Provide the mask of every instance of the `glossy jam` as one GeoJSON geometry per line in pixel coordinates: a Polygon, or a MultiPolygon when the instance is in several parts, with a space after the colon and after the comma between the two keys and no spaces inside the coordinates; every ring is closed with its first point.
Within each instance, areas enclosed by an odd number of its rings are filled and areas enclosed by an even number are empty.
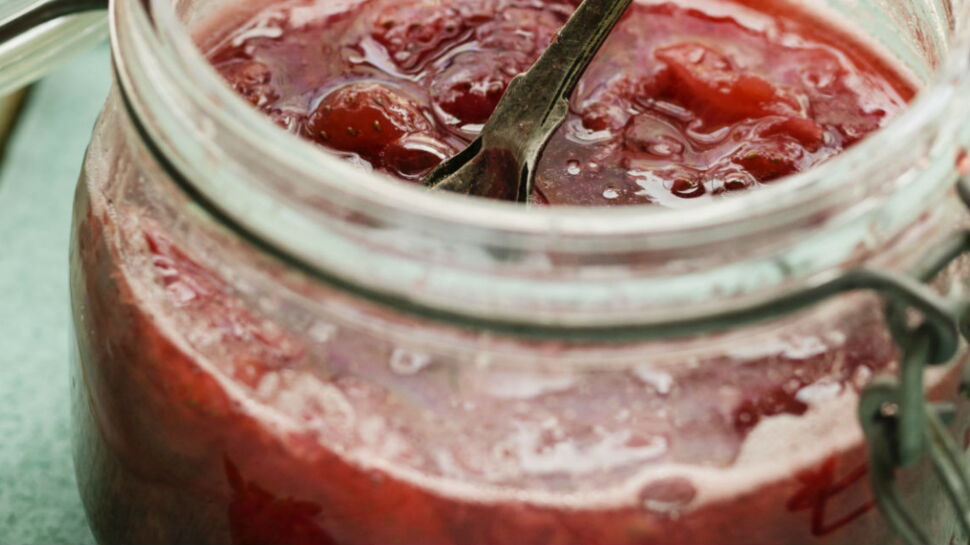
{"type": "MultiPolygon", "coordinates": [[[[792,13],[767,15],[739,5],[714,4],[709,11],[668,3],[633,3],[572,96],[570,117],[551,140],[540,166],[534,200],[539,203],[593,205],[657,203],[673,207],[762,184],[808,168],[834,156],[891,119],[914,93],[904,80],[843,35],[815,21],[792,13]]],[[[407,180],[416,180],[444,158],[457,152],[479,133],[512,77],[530,67],[574,8],[570,2],[551,0],[376,0],[331,7],[324,16],[304,6],[269,9],[243,28],[232,31],[210,54],[213,63],[236,90],[286,128],[358,162],[407,180]]]]}

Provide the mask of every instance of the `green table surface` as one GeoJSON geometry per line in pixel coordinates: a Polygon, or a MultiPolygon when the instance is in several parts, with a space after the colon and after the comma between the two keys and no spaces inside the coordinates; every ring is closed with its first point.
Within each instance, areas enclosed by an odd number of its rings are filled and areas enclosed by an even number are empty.
{"type": "Polygon", "coordinates": [[[67,250],[73,190],[93,123],[107,93],[111,77],[106,46],[101,46],[77,56],[36,85],[29,96],[0,163],[0,545],[94,543],[78,497],[71,454],[69,418],[69,326],[67,250]]]}

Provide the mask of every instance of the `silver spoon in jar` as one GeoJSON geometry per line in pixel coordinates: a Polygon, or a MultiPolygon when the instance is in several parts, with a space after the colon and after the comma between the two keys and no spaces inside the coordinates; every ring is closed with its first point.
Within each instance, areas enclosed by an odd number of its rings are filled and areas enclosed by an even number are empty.
{"type": "Polygon", "coordinates": [[[23,5],[8,5],[0,8],[0,45],[30,30],[50,21],[73,14],[91,11],[106,10],[109,4],[109,0],[42,0],[23,5]]]}
{"type": "Polygon", "coordinates": [[[517,202],[527,202],[531,194],[539,157],[552,134],[562,123],[568,113],[568,100],[583,73],[632,0],[584,0],[561,29],[554,40],[530,69],[514,78],[478,137],[462,151],[441,163],[426,176],[422,182],[428,188],[517,202]]]}

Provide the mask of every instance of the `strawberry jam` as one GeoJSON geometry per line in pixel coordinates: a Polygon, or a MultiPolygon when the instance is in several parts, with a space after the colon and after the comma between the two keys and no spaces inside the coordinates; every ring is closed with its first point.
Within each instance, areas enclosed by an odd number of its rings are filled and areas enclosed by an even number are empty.
{"type": "MultiPolygon", "coordinates": [[[[913,95],[913,89],[871,55],[831,29],[790,13],[767,15],[739,5],[707,11],[669,2],[633,4],[599,53],[572,97],[570,116],[553,137],[539,166],[534,201],[551,204],[596,205],[656,203],[673,207],[770,182],[824,162],[888,122],[913,95]]],[[[514,76],[530,68],[575,7],[566,0],[377,0],[357,3],[318,17],[307,16],[306,7],[269,10],[243,28],[234,30],[210,53],[212,62],[237,91],[287,129],[355,161],[405,180],[417,181],[437,163],[467,145],[480,131],[514,76]]]]}
{"type": "MultiPolygon", "coordinates": [[[[802,312],[693,338],[585,337],[530,327],[542,316],[578,324],[600,310],[623,330],[634,330],[634,312],[690,298],[708,268],[753,285],[777,273],[798,282],[803,235],[818,248],[835,229],[821,217],[815,233],[803,227],[774,254],[722,237],[684,260],[672,245],[646,251],[633,236],[618,241],[596,234],[563,244],[554,228],[521,238],[457,221],[434,223],[420,213],[385,219],[370,208],[379,198],[331,201],[313,192],[306,211],[262,193],[287,223],[298,217],[320,222],[320,276],[279,258],[214,218],[161,167],[234,177],[257,161],[238,160],[237,128],[184,114],[205,131],[141,131],[161,117],[138,113],[138,93],[130,93],[131,112],[115,92],[98,123],[75,201],[71,282],[78,365],[75,379],[76,465],[82,497],[99,543],[297,545],[885,544],[899,541],[874,504],[864,438],[856,414],[860,392],[879,374],[897,372],[898,350],[884,319],[884,301],[870,293],[845,294],[802,312]],[[481,314],[492,312],[523,324],[521,332],[481,323],[481,314]],[[174,142],[191,147],[205,139],[201,156],[174,156],[174,142]],[[463,291],[476,281],[490,298],[483,306],[463,291]],[[449,307],[465,321],[442,318],[449,307]]],[[[772,182],[825,161],[891,121],[915,91],[872,52],[818,20],[769,0],[634,2],[570,98],[571,112],[543,155],[533,201],[550,205],[653,204],[677,208],[772,182]]],[[[253,17],[218,12],[205,52],[228,84],[280,126],[360,166],[412,183],[476,137],[512,79],[535,61],[576,6],[568,0],[273,0],[253,17]]],[[[846,260],[893,269],[956,227],[930,213],[879,241],[874,226],[846,260]]],[[[938,543],[948,543],[954,525],[929,467],[901,470],[898,484],[904,500],[938,543]]],[[[930,398],[953,400],[960,369],[941,365],[925,375],[930,398]]],[[[696,304],[713,312],[731,307],[741,294],[728,290],[696,304]]],[[[968,278],[965,268],[938,280],[941,288],[956,290],[968,278]]],[[[247,177],[268,182],[287,164],[282,159],[247,177]]],[[[577,211],[592,224],[616,209],[577,211]]],[[[953,424],[958,438],[967,431],[966,405],[953,424]]],[[[160,80],[183,78],[159,62],[160,80]]]]}

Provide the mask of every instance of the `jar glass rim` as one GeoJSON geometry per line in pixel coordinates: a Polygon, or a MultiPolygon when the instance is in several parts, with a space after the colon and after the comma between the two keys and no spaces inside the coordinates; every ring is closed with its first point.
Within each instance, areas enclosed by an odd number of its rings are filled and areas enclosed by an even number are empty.
{"type": "MultiPolygon", "coordinates": [[[[453,322],[526,324],[565,330],[686,322],[732,307],[753,307],[792,291],[823,282],[870,257],[930,209],[953,186],[955,111],[966,107],[954,93],[968,90],[966,73],[958,72],[970,55],[949,55],[930,87],[891,125],[828,163],[774,186],[682,212],[659,210],[655,207],[527,209],[519,205],[432,192],[366,171],[277,126],[227,86],[197,46],[175,10],[191,3],[168,0],[112,3],[112,34],[119,94],[141,141],[156,159],[145,164],[187,190],[188,203],[265,253],[318,279],[380,303],[453,322]],[[931,170],[920,166],[932,158],[931,170]]],[[[961,28],[959,51],[970,52],[970,35],[961,28]]]]}
{"type": "Polygon", "coordinates": [[[252,151],[269,161],[300,163],[298,170],[318,175],[296,182],[324,189],[331,195],[339,194],[367,209],[372,206],[394,209],[399,214],[430,219],[440,223],[469,226],[492,231],[538,235],[549,233],[560,235],[590,237],[639,234],[701,233],[768,218],[792,218],[814,213],[838,191],[839,178],[835,173],[854,164],[876,161],[891,154],[946,110],[955,101],[953,82],[970,78],[970,24],[961,29],[948,54],[929,83],[919,91],[907,108],[887,125],[825,163],[754,190],[713,200],[682,210],[649,206],[595,207],[564,206],[528,208],[517,204],[450,194],[438,194],[355,166],[281,129],[239,97],[218,77],[178,18],[172,1],[152,0],[152,18],[162,39],[179,53],[178,64],[195,86],[205,86],[206,92],[199,95],[208,101],[208,112],[231,125],[236,125],[264,144],[252,151]]]}

